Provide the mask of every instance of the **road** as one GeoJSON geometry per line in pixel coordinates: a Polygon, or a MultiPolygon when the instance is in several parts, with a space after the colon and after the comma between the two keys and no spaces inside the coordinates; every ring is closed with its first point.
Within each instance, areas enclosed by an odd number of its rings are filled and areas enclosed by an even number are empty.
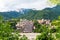
{"type": "Polygon", "coordinates": [[[20,33],[20,35],[26,35],[24,36],[28,37],[29,40],[35,40],[36,36],[41,34],[39,33],[20,33]]]}

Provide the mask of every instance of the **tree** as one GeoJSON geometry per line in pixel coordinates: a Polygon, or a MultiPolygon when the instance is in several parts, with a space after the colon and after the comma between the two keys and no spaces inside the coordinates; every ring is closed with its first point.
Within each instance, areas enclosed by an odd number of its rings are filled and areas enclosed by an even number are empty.
{"type": "Polygon", "coordinates": [[[51,32],[50,34],[47,32],[43,33],[42,32],[40,36],[39,34],[36,38],[36,40],[55,40],[52,36],[51,32]]]}
{"type": "Polygon", "coordinates": [[[1,20],[4,18],[0,17],[1,18],[0,21],[1,19],[0,24],[0,40],[18,40],[19,39],[19,35],[16,33],[14,33],[14,29],[11,27],[10,22],[4,22],[4,20],[1,20]]]}
{"type": "Polygon", "coordinates": [[[53,20],[52,23],[52,25],[56,25],[54,26],[56,29],[56,33],[55,31],[56,34],[55,35],[57,40],[59,40],[60,38],[60,15],[57,20],[53,20]]]}
{"type": "Polygon", "coordinates": [[[42,32],[41,34],[36,37],[36,40],[56,40],[53,36],[51,32],[50,34],[50,29],[48,28],[47,27],[46,31],[42,32]]]}
{"type": "Polygon", "coordinates": [[[22,40],[28,40],[28,38],[24,35],[19,39],[22,40]]]}
{"type": "Polygon", "coordinates": [[[33,32],[38,33],[44,32],[48,30],[48,26],[47,28],[48,25],[38,23],[37,21],[34,21],[35,30],[34,28],[33,32]]]}
{"type": "Polygon", "coordinates": [[[3,17],[1,15],[0,18],[0,23],[3,21],[3,17]]]}
{"type": "Polygon", "coordinates": [[[53,4],[60,4],[60,0],[48,0],[53,4]]]}
{"type": "Polygon", "coordinates": [[[41,25],[35,20],[34,21],[35,30],[34,28],[33,32],[40,33],[41,32],[40,27],[41,29],[41,25]]]}

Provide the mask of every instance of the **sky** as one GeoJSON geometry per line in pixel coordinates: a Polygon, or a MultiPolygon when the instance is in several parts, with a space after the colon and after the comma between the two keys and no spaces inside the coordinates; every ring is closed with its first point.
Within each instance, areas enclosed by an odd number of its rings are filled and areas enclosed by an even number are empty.
{"type": "Polygon", "coordinates": [[[11,11],[18,11],[22,8],[28,9],[32,9],[41,10],[48,7],[51,8],[55,6],[56,5],[52,5],[48,0],[0,0],[0,12],[11,11]]]}

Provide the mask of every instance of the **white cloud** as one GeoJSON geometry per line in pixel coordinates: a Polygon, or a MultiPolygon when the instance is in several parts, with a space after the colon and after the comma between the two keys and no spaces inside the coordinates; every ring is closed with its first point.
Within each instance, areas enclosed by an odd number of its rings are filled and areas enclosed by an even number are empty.
{"type": "Polygon", "coordinates": [[[17,10],[23,8],[34,8],[38,10],[44,9],[44,8],[48,7],[52,7],[54,5],[51,6],[49,5],[51,3],[47,2],[49,0],[0,0],[0,12],[6,11],[10,11],[17,10]],[[48,3],[49,3],[49,4],[48,4],[48,3]]]}

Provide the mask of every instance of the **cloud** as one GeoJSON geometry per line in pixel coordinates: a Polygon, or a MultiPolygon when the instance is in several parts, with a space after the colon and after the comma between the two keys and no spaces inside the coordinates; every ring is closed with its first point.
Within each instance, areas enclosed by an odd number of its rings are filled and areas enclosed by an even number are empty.
{"type": "Polygon", "coordinates": [[[7,11],[11,11],[18,10],[22,8],[26,8],[33,9],[34,8],[38,10],[41,10],[47,7],[53,7],[55,5],[50,6],[52,5],[48,5],[50,4],[48,1],[49,0],[0,0],[0,12],[7,11]],[[49,3],[49,4],[48,4],[48,3],[49,3]]]}

